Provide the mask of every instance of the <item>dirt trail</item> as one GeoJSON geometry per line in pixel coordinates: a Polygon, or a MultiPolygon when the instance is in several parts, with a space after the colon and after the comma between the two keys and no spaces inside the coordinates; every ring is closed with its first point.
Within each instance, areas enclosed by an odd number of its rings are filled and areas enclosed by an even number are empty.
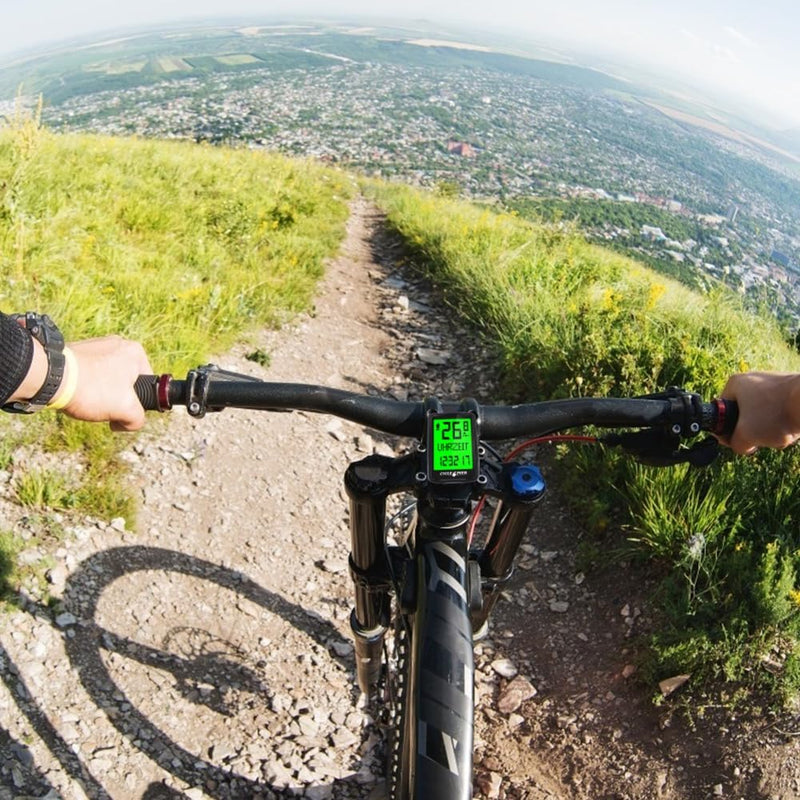
{"type": "MultiPolygon", "coordinates": [[[[356,426],[317,415],[229,411],[194,420],[179,410],[149,429],[125,454],[143,500],[135,534],[120,520],[70,523],[68,542],[52,555],[51,591],[63,600],[55,613],[32,597],[0,621],[0,797],[129,798],[382,798],[381,741],[353,689],[346,505],[341,479],[348,461],[375,452],[393,452],[379,437],[356,426]]],[[[800,798],[797,747],[776,731],[688,730],[651,705],[650,692],[631,677],[634,635],[648,625],[648,583],[626,568],[584,577],[575,568],[575,546],[582,532],[560,508],[555,494],[549,497],[523,553],[507,602],[500,604],[491,637],[477,647],[477,723],[476,796],[545,800],[613,798],[800,798]],[[516,671],[536,692],[515,704],[510,676],[516,671]]],[[[426,286],[401,266],[402,248],[385,230],[380,215],[362,199],[355,202],[341,254],[330,266],[313,313],[278,333],[264,332],[219,359],[220,366],[274,380],[313,382],[405,398],[431,393],[492,399],[492,387],[480,367],[491,365],[492,354],[439,307],[426,286]],[[272,353],[266,370],[244,357],[258,348],[272,353]],[[471,357],[471,368],[459,368],[459,355],[471,357]]]]}

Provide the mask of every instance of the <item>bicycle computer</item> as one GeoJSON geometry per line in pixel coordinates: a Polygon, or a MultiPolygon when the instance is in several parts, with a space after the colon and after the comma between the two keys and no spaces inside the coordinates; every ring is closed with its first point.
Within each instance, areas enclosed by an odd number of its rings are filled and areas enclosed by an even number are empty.
{"type": "Polygon", "coordinates": [[[465,412],[445,413],[432,412],[428,414],[426,442],[428,479],[433,483],[468,483],[476,481],[480,473],[478,453],[478,428],[475,414],[465,412]]]}

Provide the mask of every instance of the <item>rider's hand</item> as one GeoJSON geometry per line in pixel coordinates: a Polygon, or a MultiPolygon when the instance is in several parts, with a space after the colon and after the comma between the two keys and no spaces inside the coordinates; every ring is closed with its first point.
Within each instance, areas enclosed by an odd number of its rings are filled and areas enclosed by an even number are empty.
{"type": "Polygon", "coordinates": [[[800,374],[782,373],[748,372],[731,376],[721,394],[724,399],[735,400],[739,407],[739,418],[734,434],[720,440],[739,454],[750,454],[760,447],[785,448],[800,439],[800,374]]]}
{"type": "MultiPolygon", "coordinates": [[[[77,419],[95,422],[108,421],[113,431],[136,430],[143,426],[145,419],[144,411],[133,389],[136,378],[141,374],[148,374],[152,372],[146,353],[140,344],[117,336],[73,342],[67,345],[73,352],[77,366],[77,382],[74,395],[63,409],[64,413],[77,419]]],[[[70,382],[65,374],[62,389],[70,382]]],[[[57,392],[53,402],[58,403],[59,397],[57,392]]]]}

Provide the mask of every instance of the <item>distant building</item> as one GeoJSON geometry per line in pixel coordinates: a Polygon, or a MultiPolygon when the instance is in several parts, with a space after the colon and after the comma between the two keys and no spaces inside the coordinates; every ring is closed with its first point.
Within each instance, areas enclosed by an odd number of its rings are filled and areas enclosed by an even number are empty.
{"type": "Polygon", "coordinates": [[[447,146],[448,152],[457,155],[464,157],[476,157],[476,150],[468,143],[454,140],[449,140],[447,146]]]}
{"type": "Polygon", "coordinates": [[[658,241],[663,241],[668,239],[660,227],[655,227],[646,225],[642,225],[641,231],[641,235],[646,238],[658,241]]]}
{"type": "Polygon", "coordinates": [[[771,260],[785,267],[789,267],[791,262],[789,257],[783,253],[775,249],[773,249],[770,256],[771,260]]]}
{"type": "Polygon", "coordinates": [[[726,222],[726,218],[716,214],[699,214],[698,219],[707,224],[714,227],[719,227],[722,223],[726,222]]]}

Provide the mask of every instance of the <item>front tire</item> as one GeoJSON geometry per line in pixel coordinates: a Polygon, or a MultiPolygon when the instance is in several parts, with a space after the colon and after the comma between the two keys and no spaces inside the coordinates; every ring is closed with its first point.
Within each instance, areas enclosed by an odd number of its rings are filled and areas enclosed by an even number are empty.
{"type": "Polygon", "coordinates": [[[468,800],[472,797],[472,764],[474,709],[474,667],[471,620],[468,606],[466,555],[443,541],[428,541],[418,545],[415,556],[416,590],[416,610],[397,633],[397,673],[390,741],[389,776],[390,797],[394,800],[468,800]]]}

